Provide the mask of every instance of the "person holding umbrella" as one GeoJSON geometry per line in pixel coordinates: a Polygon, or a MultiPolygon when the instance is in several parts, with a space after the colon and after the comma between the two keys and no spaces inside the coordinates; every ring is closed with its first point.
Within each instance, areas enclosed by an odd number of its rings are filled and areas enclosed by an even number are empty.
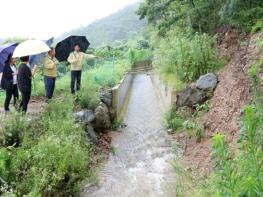
{"type": "Polygon", "coordinates": [[[83,64],[85,59],[92,59],[96,57],[96,56],[88,54],[85,53],[80,51],[81,50],[80,45],[79,43],[75,43],[74,47],[74,51],[70,53],[70,54],[67,60],[70,64],[71,74],[71,93],[74,94],[75,94],[75,87],[78,92],[80,90],[81,82],[81,77],[83,64]]]}
{"type": "Polygon", "coordinates": [[[14,105],[16,109],[16,101],[18,100],[19,96],[17,84],[17,76],[16,59],[14,58],[12,58],[12,54],[9,54],[9,55],[3,70],[3,74],[1,84],[2,88],[6,90],[6,95],[4,107],[5,111],[8,112],[10,111],[9,106],[13,95],[14,101],[14,105]]]}
{"type": "Polygon", "coordinates": [[[21,62],[19,66],[18,73],[18,87],[22,95],[22,100],[20,104],[20,110],[24,112],[25,113],[27,112],[28,104],[30,100],[32,87],[32,74],[29,63],[29,57],[30,55],[34,55],[46,52],[51,50],[50,49],[48,45],[42,41],[36,40],[28,40],[19,44],[14,51],[13,57],[20,57],[21,62]]]}
{"type": "Polygon", "coordinates": [[[1,82],[4,66],[5,68],[6,63],[8,59],[8,56],[13,53],[15,49],[18,44],[16,43],[8,43],[6,44],[5,44],[1,46],[0,47],[0,80],[1,82]]]}
{"type": "Polygon", "coordinates": [[[44,59],[44,80],[46,93],[46,97],[48,100],[52,98],[53,96],[54,91],[55,87],[55,83],[57,75],[57,68],[56,68],[58,63],[59,63],[55,57],[55,52],[54,48],[51,48],[47,55],[44,59]]]}
{"type": "Polygon", "coordinates": [[[58,43],[57,44],[55,49],[56,51],[56,58],[60,61],[67,61],[70,63],[71,75],[71,93],[75,95],[75,90],[79,91],[80,90],[81,82],[81,76],[83,64],[85,59],[90,58],[94,58],[97,56],[89,55],[84,53],[88,48],[90,44],[86,37],[87,36],[76,36],[72,35],[64,39],[58,43]]]}

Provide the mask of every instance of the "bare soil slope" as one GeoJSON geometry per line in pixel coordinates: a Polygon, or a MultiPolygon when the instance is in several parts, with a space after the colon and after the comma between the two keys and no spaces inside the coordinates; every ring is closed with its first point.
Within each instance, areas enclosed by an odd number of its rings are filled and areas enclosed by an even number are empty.
{"type": "Polygon", "coordinates": [[[252,101],[251,85],[248,73],[248,70],[253,62],[262,57],[257,49],[257,44],[258,38],[263,36],[263,33],[252,36],[246,36],[243,40],[243,42],[239,42],[237,33],[232,29],[222,29],[219,35],[219,57],[226,57],[229,61],[225,67],[217,73],[219,82],[212,98],[209,103],[210,110],[203,118],[203,124],[205,132],[205,139],[203,139],[201,143],[197,143],[195,139],[187,139],[186,136],[182,135],[177,136],[177,139],[182,146],[183,143],[184,151],[182,157],[182,161],[186,167],[187,170],[196,172],[200,177],[209,174],[212,170],[211,147],[211,138],[216,133],[224,134],[231,148],[235,148],[239,133],[239,122],[243,107],[252,101]]]}

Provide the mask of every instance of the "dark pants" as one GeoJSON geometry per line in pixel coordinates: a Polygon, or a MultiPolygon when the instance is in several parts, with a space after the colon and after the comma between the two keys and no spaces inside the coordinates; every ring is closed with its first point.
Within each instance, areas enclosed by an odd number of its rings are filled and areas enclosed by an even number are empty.
{"type": "Polygon", "coordinates": [[[20,104],[20,110],[24,111],[22,112],[27,112],[27,107],[30,100],[31,95],[31,91],[29,92],[21,92],[22,96],[22,100],[20,104]]]}
{"type": "Polygon", "coordinates": [[[13,95],[14,101],[14,105],[16,108],[16,101],[18,100],[19,96],[18,89],[17,85],[12,85],[12,87],[8,88],[6,91],[6,95],[5,104],[4,109],[5,107],[5,111],[9,111],[10,110],[9,108],[10,102],[12,98],[13,95]]]}
{"type": "Polygon", "coordinates": [[[55,87],[55,83],[56,79],[55,77],[44,76],[44,80],[45,86],[46,94],[45,94],[47,99],[51,99],[53,96],[54,91],[55,87]]]}
{"type": "Polygon", "coordinates": [[[81,82],[81,76],[82,72],[80,71],[71,71],[71,93],[74,94],[75,92],[75,87],[76,85],[76,90],[78,91],[80,90],[81,82]]]}

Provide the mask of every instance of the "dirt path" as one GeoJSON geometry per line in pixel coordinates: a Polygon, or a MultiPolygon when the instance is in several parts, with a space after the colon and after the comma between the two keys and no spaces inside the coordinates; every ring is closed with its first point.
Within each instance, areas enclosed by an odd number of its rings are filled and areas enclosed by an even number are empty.
{"type": "MultiPolygon", "coordinates": [[[[37,116],[41,115],[40,114],[43,110],[47,104],[44,100],[45,99],[40,99],[32,98],[30,101],[29,105],[28,106],[28,110],[27,114],[32,117],[37,116]]],[[[14,109],[12,102],[14,101],[11,101],[10,108],[11,112],[14,112],[15,111],[15,107],[14,109]]],[[[1,106],[0,109],[0,115],[5,113],[3,106],[1,106]]]]}
{"type": "Polygon", "coordinates": [[[98,187],[88,187],[82,196],[87,197],[146,197],[155,197],[170,196],[175,185],[173,182],[175,180],[174,176],[174,172],[170,163],[169,163],[173,158],[168,136],[162,125],[162,117],[158,102],[154,92],[150,77],[144,74],[138,74],[135,77],[126,115],[124,121],[127,126],[122,133],[114,133],[112,137],[112,144],[115,154],[111,154],[108,161],[100,173],[100,182],[98,187]]]}

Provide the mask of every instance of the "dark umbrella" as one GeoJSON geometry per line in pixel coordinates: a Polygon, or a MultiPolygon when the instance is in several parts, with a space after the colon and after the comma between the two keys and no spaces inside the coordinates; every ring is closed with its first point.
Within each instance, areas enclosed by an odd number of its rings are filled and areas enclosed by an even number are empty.
{"type": "MultiPolygon", "coordinates": [[[[46,54],[47,53],[41,53],[41,54],[30,56],[29,64],[30,64],[31,69],[33,69],[35,65],[38,65],[44,58],[46,54]]],[[[52,45],[54,39],[53,37],[48,40],[43,42],[45,42],[49,47],[52,45]]]]}
{"type": "Polygon", "coordinates": [[[2,72],[9,55],[13,53],[15,49],[18,44],[16,43],[10,43],[0,46],[0,73],[2,72]]]}
{"type": "Polygon", "coordinates": [[[56,58],[60,61],[66,61],[69,55],[74,49],[74,45],[77,43],[79,44],[82,52],[85,52],[88,48],[90,44],[86,37],[84,36],[71,36],[63,40],[57,44],[55,49],[56,51],[56,58]]]}

